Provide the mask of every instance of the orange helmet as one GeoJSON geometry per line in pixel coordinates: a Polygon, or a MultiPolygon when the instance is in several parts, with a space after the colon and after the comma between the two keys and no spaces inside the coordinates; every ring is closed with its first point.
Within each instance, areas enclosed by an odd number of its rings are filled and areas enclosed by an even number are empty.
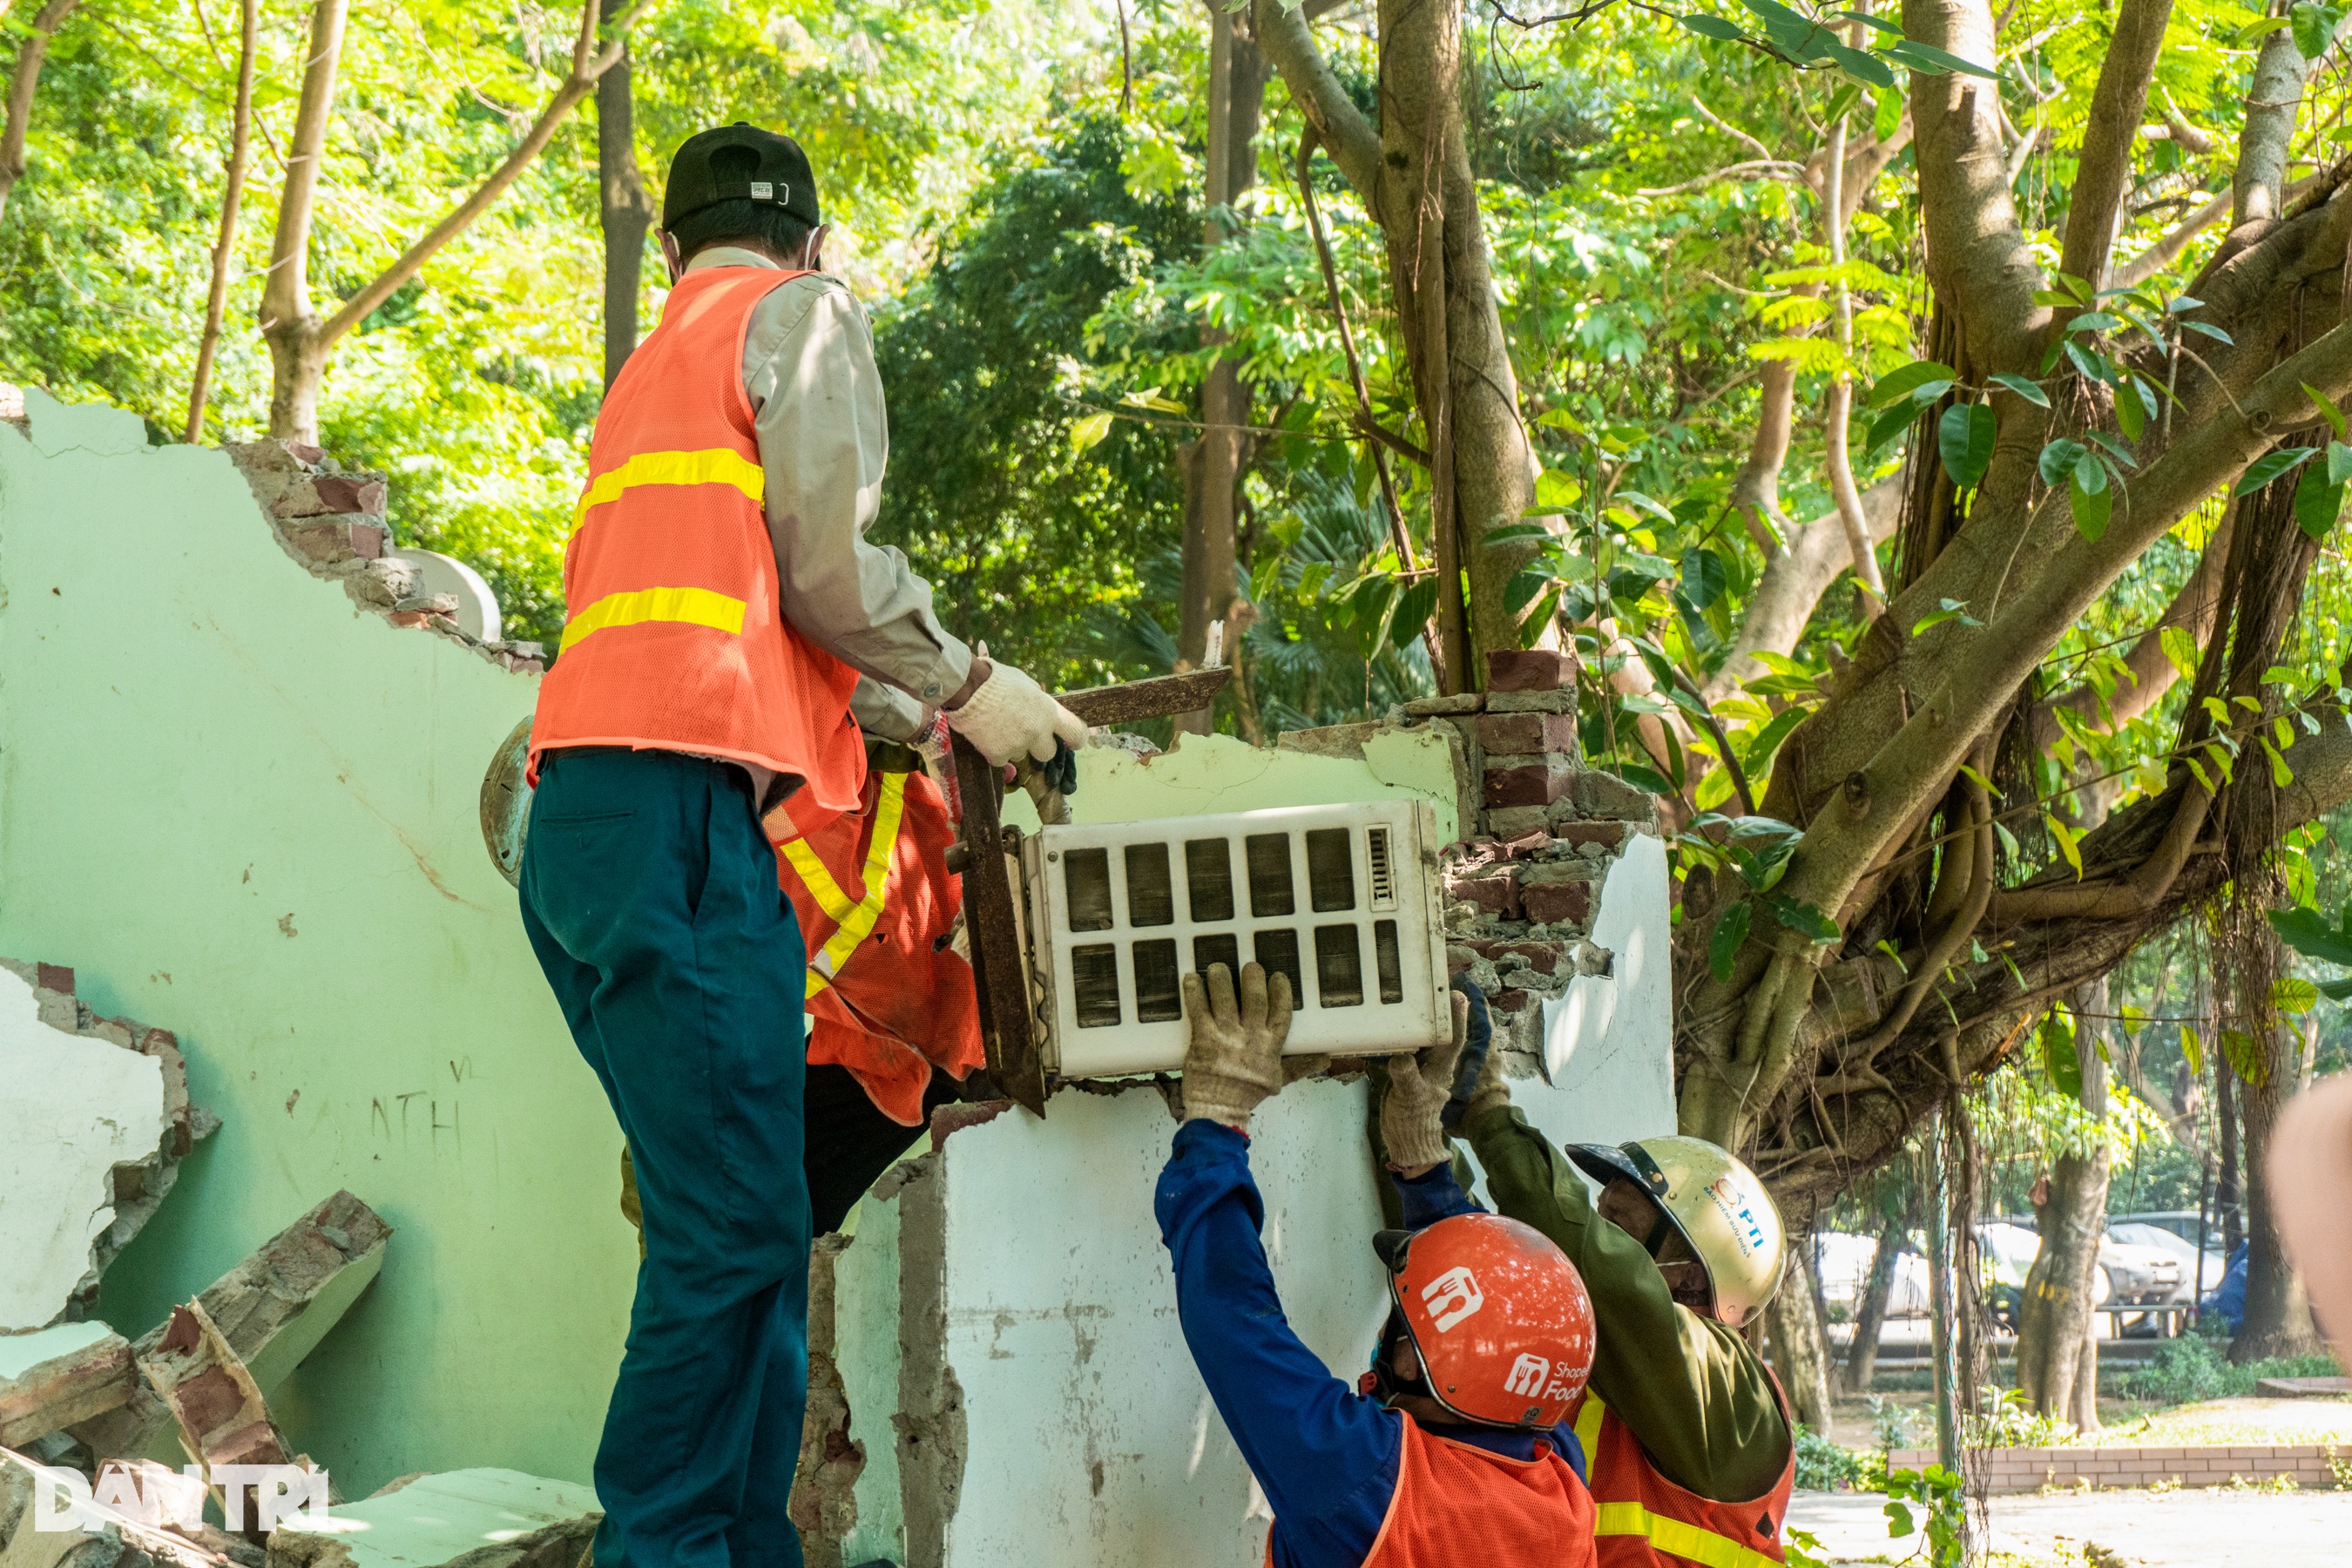
{"type": "Polygon", "coordinates": [[[1491,1214],[1452,1215],[1412,1234],[1383,1233],[1392,1298],[1424,1371],[1428,1393],[1444,1408],[1466,1420],[1545,1431],[1569,1418],[1582,1400],[1595,1352],[1595,1320],[1589,1295],[1577,1269],[1559,1247],[1528,1225],[1491,1214]]]}

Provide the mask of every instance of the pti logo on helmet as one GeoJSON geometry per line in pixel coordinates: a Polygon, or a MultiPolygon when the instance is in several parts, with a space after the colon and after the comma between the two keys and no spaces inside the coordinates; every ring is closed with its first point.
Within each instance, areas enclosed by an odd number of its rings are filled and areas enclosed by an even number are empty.
{"type": "Polygon", "coordinates": [[[1523,1353],[1517,1357],[1506,1380],[1506,1393],[1538,1397],[1545,1387],[1552,1364],[1547,1358],[1530,1353],[1523,1353]]]}
{"type": "Polygon", "coordinates": [[[1762,1226],[1748,1203],[1737,1193],[1730,1176],[1727,1175],[1706,1185],[1706,1191],[1727,1218],[1732,1222],[1736,1238],[1745,1254],[1759,1253],[1765,1249],[1766,1240],[1762,1226]]]}
{"type": "Polygon", "coordinates": [[[1484,1300],[1482,1291],[1469,1268],[1456,1265],[1437,1276],[1421,1291],[1422,1303],[1432,1315],[1433,1327],[1440,1334],[1447,1332],[1481,1309],[1484,1300]]]}

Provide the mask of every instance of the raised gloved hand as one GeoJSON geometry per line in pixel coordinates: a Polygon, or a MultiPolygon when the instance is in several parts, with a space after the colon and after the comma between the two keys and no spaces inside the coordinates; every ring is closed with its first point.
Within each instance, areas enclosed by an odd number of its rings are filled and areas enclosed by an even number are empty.
{"type": "Polygon", "coordinates": [[[1449,1156],[1441,1115],[1454,1092],[1456,1065],[1467,1041],[1470,1017],[1468,998],[1457,991],[1452,994],[1452,1033],[1446,1044],[1424,1047],[1414,1055],[1391,1057],[1388,1064],[1388,1089],[1381,1106],[1381,1135],[1391,1166],[1407,1171],[1443,1163],[1449,1156]]]}
{"type": "Polygon", "coordinates": [[[1205,975],[1187,973],[1181,979],[1188,1037],[1182,1085],[1185,1121],[1214,1121],[1246,1131],[1252,1110],[1283,1086],[1282,1053],[1289,1030],[1293,1004],[1287,975],[1276,974],[1270,979],[1263,966],[1252,962],[1243,967],[1237,998],[1234,978],[1223,964],[1212,965],[1205,975]]]}
{"type": "Polygon", "coordinates": [[[1023,756],[1041,763],[1055,762],[1058,742],[1074,752],[1087,743],[1087,726],[1020,669],[1005,664],[992,664],[987,677],[962,704],[945,712],[948,725],[965,737],[992,764],[1001,766],[1023,756]]]}
{"type": "Polygon", "coordinates": [[[1463,1119],[1465,1122],[1474,1120],[1486,1111],[1510,1103],[1510,1094],[1502,1072],[1502,1052],[1490,1049],[1487,1053],[1470,1092],[1467,1107],[1463,1119]]]}

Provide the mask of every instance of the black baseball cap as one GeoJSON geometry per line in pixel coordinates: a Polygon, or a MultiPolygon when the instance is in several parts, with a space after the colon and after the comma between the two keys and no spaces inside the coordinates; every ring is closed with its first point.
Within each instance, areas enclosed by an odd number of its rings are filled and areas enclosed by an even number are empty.
{"type": "Polygon", "coordinates": [[[816,188],[808,158],[794,140],[739,121],[730,125],[704,131],[688,139],[674,155],[664,194],[661,219],[666,229],[696,211],[730,200],[746,200],[774,205],[814,228],[821,223],[816,188]],[[713,156],[728,149],[745,149],[753,156],[748,160],[740,153],[716,160],[713,156]],[[714,170],[714,161],[726,167],[728,177],[721,179],[714,170]]]}

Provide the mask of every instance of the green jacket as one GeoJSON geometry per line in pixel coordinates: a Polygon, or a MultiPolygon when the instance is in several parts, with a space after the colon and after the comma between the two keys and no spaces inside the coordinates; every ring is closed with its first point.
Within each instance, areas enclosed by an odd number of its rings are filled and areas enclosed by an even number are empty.
{"type": "Polygon", "coordinates": [[[1487,1110],[1468,1121],[1465,1131],[1486,1177],[1488,1194],[1500,1214],[1531,1226],[1558,1244],[1579,1268],[1594,1306],[1598,1341],[1591,1386],[1636,1436],[1659,1473],[1686,1489],[1716,1502],[1743,1502],[1762,1497],[1777,1484],[1790,1455],[1791,1435],[1763,1363],[1739,1332],[1675,1304],[1660,1272],[1641,1243],[1594,1213],[1583,1180],[1571,1162],[1510,1106],[1487,1110]]]}

